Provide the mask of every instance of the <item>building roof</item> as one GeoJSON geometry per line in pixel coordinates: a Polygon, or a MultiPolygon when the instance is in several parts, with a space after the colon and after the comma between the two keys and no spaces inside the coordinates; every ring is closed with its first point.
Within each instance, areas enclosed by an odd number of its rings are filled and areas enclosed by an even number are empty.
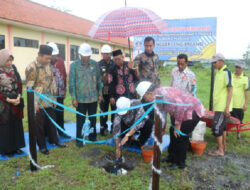
{"type": "MultiPolygon", "coordinates": [[[[46,28],[65,32],[83,36],[85,37],[89,37],[88,32],[94,23],[91,21],[66,13],[59,11],[55,9],[44,6],[27,0],[1,0],[0,13],[0,18],[32,25],[46,28]]],[[[110,38],[111,42],[116,43],[123,45],[127,45],[127,40],[122,38],[110,38]]],[[[108,39],[103,39],[106,40],[108,39]]]]}

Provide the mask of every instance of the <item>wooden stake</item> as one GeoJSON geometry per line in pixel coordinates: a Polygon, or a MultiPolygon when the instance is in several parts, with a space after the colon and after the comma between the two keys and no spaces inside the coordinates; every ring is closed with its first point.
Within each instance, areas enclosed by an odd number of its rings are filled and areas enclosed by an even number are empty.
{"type": "MultiPolygon", "coordinates": [[[[27,107],[28,117],[29,135],[29,150],[32,157],[35,162],[37,163],[37,159],[36,142],[36,135],[35,114],[34,97],[34,92],[27,92],[27,107]]],[[[30,167],[31,171],[36,171],[37,169],[38,168],[31,163],[33,162],[30,162],[30,167]]]]}
{"type": "MultiPolygon", "coordinates": [[[[155,111],[155,124],[154,135],[158,140],[161,144],[162,142],[162,122],[160,118],[155,111]]],[[[154,147],[153,164],[154,168],[160,170],[160,163],[161,151],[155,141],[154,143],[154,147]]],[[[152,171],[152,190],[159,190],[159,183],[160,175],[153,170],[152,171]]],[[[163,110],[163,104],[157,104],[158,109],[161,111],[163,110]]],[[[163,96],[156,96],[156,99],[163,99],[163,96]]]]}
{"type": "Polygon", "coordinates": [[[213,98],[214,84],[214,68],[212,63],[211,66],[211,78],[210,91],[210,95],[209,110],[212,111],[213,111],[213,98]]]}

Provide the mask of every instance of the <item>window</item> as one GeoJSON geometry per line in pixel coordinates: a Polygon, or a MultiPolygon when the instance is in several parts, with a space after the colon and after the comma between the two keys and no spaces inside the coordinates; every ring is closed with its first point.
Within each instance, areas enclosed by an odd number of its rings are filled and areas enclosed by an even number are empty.
{"type": "Polygon", "coordinates": [[[4,49],[5,47],[5,36],[4,35],[0,35],[0,49],[4,49]]]}
{"type": "Polygon", "coordinates": [[[70,46],[70,60],[73,61],[78,59],[79,57],[78,52],[79,46],[71,45],[70,46]]]}
{"type": "Polygon", "coordinates": [[[39,41],[37,40],[26,39],[22,38],[14,37],[14,46],[21,47],[25,47],[38,48],[39,44],[39,41]]]}
{"type": "Polygon", "coordinates": [[[65,45],[64,44],[60,44],[56,43],[58,47],[59,51],[58,57],[63,58],[61,59],[65,60],[65,45]]]}
{"type": "Polygon", "coordinates": [[[125,57],[130,57],[130,53],[125,53],[125,57]]]}
{"type": "Polygon", "coordinates": [[[99,49],[95,48],[90,48],[92,49],[92,53],[95,54],[99,54],[99,49]]]}

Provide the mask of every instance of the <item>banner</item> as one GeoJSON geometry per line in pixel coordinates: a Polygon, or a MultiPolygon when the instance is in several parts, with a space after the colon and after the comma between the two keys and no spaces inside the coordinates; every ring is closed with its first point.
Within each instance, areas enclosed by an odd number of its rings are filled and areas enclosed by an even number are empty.
{"type": "MultiPolygon", "coordinates": [[[[159,34],[154,34],[150,35],[155,39],[155,47],[154,52],[159,55],[160,60],[169,61],[175,61],[178,54],[183,53],[188,55],[190,61],[199,60],[206,60],[210,59],[215,54],[216,50],[216,33],[217,17],[210,17],[208,18],[197,18],[183,19],[165,20],[168,25],[166,32],[159,34]]],[[[135,36],[134,38],[133,57],[144,51],[144,38],[149,35],[144,36],[135,36]]]]}

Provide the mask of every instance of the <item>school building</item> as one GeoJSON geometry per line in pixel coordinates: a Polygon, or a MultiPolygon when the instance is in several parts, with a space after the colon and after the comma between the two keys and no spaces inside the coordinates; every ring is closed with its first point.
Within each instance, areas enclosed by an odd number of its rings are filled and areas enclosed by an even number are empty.
{"type": "Polygon", "coordinates": [[[64,58],[67,72],[69,71],[69,66],[71,62],[78,58],[78,49],[79,45],[85,42],[89,43],[92,47],[93,55],[90,57],[98,62],[101,58],[101,47],[105,44],[109,44],[114,49],[122,49],[126,60],[129,56],[128,43],[127,39],[119,38],[112,38],[112,36],[108,42],[108,38],[104,39],[93,39],[87,34],[94,22],[63,12],[26,0],[1,0],[0,7],[0,49],[6,48],[12,51],[14,58],[15,56],[14,62],[23,80],[25,79],[25,69],[28,64],[36,58],[40,44],[45,44],[49,42],[54,42],[58,45],[60,52],[59,57],[64,58]]]}

